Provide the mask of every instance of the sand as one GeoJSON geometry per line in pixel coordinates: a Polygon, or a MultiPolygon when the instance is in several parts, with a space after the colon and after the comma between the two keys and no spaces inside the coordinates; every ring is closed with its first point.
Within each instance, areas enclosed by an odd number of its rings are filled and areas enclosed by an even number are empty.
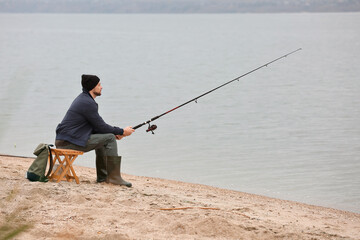
{"type": "Polygon", "coordinates": [[[0,209],[0,239],[4,239],[12,233],[16,235],[14,239],[200,239],[360,239],[360,214],[288,201],[201,185],[148,177],[135,176],[123,174],[124,178],[133,183],[133,187],[129,188],[103,183],[95,183],[96,175],[95,169],[75,166],[76,172],[80,179],[79,185],[74,182],[49,183],[31,182],[25,179],[25,173],[34,159],[6,156],[0,156],[0,209]]]}

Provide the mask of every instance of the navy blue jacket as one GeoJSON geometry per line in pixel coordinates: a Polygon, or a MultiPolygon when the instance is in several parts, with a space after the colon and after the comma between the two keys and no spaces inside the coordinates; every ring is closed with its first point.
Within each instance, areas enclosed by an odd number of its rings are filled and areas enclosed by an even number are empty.
{"type": "Polygon", "coordinates": [[[112,133],[115,135],[123,135],[123,129],[118,127],[111,126],[106,123],[98,113],[98,105],[92,97],[87,91],[83,89],[83,92],[74,100],[61,123],[57,126],[56,131],[56,140],[64,140],[76,145],[85,146],[91,134],[102,133],[112,133]]]}

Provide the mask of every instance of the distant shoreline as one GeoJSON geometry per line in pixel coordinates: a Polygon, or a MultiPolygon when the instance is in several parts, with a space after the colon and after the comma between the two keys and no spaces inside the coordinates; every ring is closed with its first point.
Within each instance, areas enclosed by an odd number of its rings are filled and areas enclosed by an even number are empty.
{"type": "Polygon", "coordinates": [[[90,0],[86,1],[76,0],[60,0],[56,1],[46,0],[4,0],[0,2],[0,12],[17,13],[151,13],[155,14],[162,13],[280,13],[303,12],[356,12],[360,11],[360,1],[344,0],[340,1],[336,0],[327,0],[287,1],[265,0],[221,0],[175,0],[171,1],[163,0],[153,0],[149,1],[135,0],[123,0],[119,1],[115,0],[102,1],[90,0]]]}
{"type": "Polygon", "coordinates": [[[331,14],[342,13],[346,14],[347,13],[352,14],[360,12],[360,10],[348,11],[310,11],[278,12],[130,12],[132,13],[126,12],[120,12],[116,13],[108,12],[39,12],[5,12],[0,10],[0,14],[30,14],[28,15],[35,14],[74,14],[82,15],[82,14],[86,15],[90,14],[99,15],[226,15],[249,14],[291,14],[331,14]]]}

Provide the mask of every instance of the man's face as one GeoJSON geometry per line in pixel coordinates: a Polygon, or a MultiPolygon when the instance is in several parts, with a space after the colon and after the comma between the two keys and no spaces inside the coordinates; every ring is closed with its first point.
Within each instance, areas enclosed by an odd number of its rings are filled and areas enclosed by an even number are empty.
{"type": "Polygon", "coordinates": [[[101,96],[102,87],[100,81],[95,87],[95,88],[91,90],[94,94],[94,95],[99,96],[101,96]]]}

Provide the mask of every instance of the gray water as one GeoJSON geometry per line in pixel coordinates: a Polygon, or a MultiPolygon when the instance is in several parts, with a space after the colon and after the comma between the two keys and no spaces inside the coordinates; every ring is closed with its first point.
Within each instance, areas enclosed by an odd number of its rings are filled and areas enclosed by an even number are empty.
{"type": "MultiPolygon", "coordinates": [[[[316,14],[302,14],[124,15],[0,14],[0,153],[16,155],[32,156],[33,149],[41,142],[54,143],[56,127],[74,98],[81,92],[80,77],[83,73],[97,74],[102,79],[103,95],[97,99],[101,114],[107,123],[122,127],[139,124],[244,73],[298,48],[304,49],[243,78],[157,120],[158,129],[154,135],[145,132],[145,127],[139,129],[130,137],[118,142],[119,154],[124,157],[122,168],[125,173],[186,181],[352,211],[360,213],[360,80],[360,13],[338,13],[316,14]]],[[[87,153],[76,162],[80,165],[94,167],[94,153],[87,153]]]]}

